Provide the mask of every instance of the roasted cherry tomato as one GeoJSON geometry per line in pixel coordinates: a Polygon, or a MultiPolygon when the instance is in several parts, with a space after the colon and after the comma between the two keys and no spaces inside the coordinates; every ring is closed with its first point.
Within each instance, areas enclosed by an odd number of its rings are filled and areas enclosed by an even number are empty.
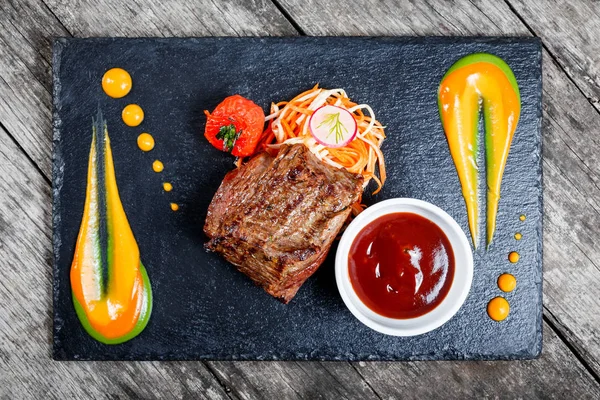
{"type": "Polygon", "coordinates": [[[218,105],[212,113],[205,111],[207,119],[205,131],[205,136],[212,145],[220,150],[228,152],[237,157],[246,157],[253,154],[262,135],[265,121],[265,116],[262,108],[257,105],[253,102],[239,95],[234,95],[226,98],[218,105]]]}

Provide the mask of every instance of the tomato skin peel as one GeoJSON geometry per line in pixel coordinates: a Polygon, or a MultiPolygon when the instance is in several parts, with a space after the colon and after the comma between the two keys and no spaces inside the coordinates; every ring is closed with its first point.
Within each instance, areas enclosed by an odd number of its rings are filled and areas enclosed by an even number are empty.
{"type": "Polygon", "coordinates": [[[73,303],[78,317],[87,333],[95,339],[106,344],[116,344],[125,342],[136,336],[147,326],[152,310],[152,291],[147,272],[140,259],[139,250],[119,197],[111,148],[105,121],[99,112],[98,118],[94,121],[92,142],[89,159],[85,206],[70,274],[73,303]]]}
{"type": "Polygon", "coordinates": [[[448,142],[450,151],[456,167],[467,209],[468,220],[474,247],[477,248],[479,236],[478,220],[479,216],[477,155],[479,151],[478,130],[480,103],[484,113],[486,158],[487,202],[487,246],[491,243],[495,231],[501,183],[511,143],[519,120],[521,107],[519,88],[513,73],[509,66],[499,57],[485,53],[476,53],[464,57],[456,62],[443,77],[438,90],[438,102],[440,117],[448,142]]]}

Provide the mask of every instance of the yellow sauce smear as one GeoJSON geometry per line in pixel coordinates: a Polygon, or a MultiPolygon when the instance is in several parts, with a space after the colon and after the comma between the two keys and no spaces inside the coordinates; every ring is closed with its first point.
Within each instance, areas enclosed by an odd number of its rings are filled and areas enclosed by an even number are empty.
{"type": "MultiPolygon", "coordinates": [[[[86,327],[89,333],[98,340],[102,341],[120,338],[132,333],[135,328],[141,331],[136,325],[141,316],[147,320],[151,307],[151,288],[144,285],[145,270],[141,263],[139,249],[129,224],[119,196],[109,138],[106,131],[98,135],[95,129],[89,158],[86,196],[82,221],[76,245],[75,254],[70,273],[71,286],[74,298],[82,308],[93,331],[86,327]],[[105,156],[103,161],[97,154],[97,140],[101,140],[102,135],[105,135],[104,150],[105,156]],[[101,186],[98,168],[100,162],[104,162],[105,180],[105,188],[101,186]],[[100,246],[102,229],[106,229],[106,252],[100,246]],[[103,213],[101,209],[100,196],[104,196],[105,204],[105,228],[102,222],[103,213]],[[107,279],[103,279],[102,271],[108,269],[107,279]]],[[[82,320],[83,326],[87,324],[82,320]]]]}
{"type": "Polygon", "coordinates": [[[173,211],[175,211],[179,210],[179,205],[175,203],[170,203],[170,206],[173,211]]]}

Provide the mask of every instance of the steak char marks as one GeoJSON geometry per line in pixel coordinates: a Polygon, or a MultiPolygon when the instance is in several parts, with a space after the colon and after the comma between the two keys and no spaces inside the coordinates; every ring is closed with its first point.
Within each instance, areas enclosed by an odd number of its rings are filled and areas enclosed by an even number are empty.
{"type": "Polygon", "coordinates": [[[351,206],[361,198],[363,177],[329,166],[319,160],[302,144],[282,146],[276,158],[262,152],[243,166],[226,174],[209,207],[204,231],[209,238],[206,248],[221,255],[269,293],[284,303],[288,303],[295,295],[300,287],[316,270],[324,260],[334,240],[351,212],[351,206]]]}

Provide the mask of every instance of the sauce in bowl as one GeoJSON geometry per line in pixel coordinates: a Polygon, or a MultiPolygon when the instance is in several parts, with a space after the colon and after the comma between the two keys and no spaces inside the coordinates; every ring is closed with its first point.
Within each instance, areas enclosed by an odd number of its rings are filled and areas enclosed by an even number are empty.
{"type": "Polygon", "coordinates": [[[449,292],[454,277],[455,267],[455,258],[450,242],[440,227],[433,222],[417,214],[405,212],[397,212],[384,215],[371,222],[360,231],[352,243],[348,257],[348,268],[351,284],[358,297],[369,309],[383,316],[398,319],[406,319],[419,317],[431,311],[441,303],[449,292]]]}

